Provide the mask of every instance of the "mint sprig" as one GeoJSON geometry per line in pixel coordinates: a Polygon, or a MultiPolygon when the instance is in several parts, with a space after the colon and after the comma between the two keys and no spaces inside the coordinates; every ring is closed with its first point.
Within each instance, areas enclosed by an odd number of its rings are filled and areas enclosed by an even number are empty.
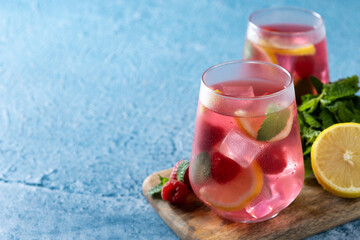
{"type": "Polygon", "coordinates": [[[184,177],[187,170],[189,166],[189,161],[185,160],[181,162],[178,166],[178,167],[176,175],[178,181],[184,182],[184,177]]]}
{"type": "Polygon", "coordinates": [[[209,153],[205,152],[201,152],[194,158],[193,162],[191,174],[192,174],[192,180],[195,182],[193,183],[199,184],[203,183],[210,177],[211,171],[211,158],[209,153]]]}
{"type": "Polygon", "coordinates": [[[257,140],[260,141],[268,141],[275,137],[276,136],[285,128],[287,123],[290,116],[290,110],[287,108],[277,112],[276,112],[266,115],[266,117],[259,130],[258,131],[257,136],[257,140]]]}
{"type": "Polygon", "coordinates": [[[332,83],[324,84],[318,79],[314,77],[310,78],[318,93],[317,95],[307,94],[301,97],[303,103],[297,107],[298,114],[305,166],[305,175],[312,173],[310,155],[311,151],[311,147],[320,132],[334,124],[345,122],[353,122],[360,123],[360,97],[355,94],[360,90],[359,83],[359,78],[355,75],[332,83]]]}
{"type": "Polygon", "coordinates": [[[162,188],[165,184],[165,183],[169,181],[169,178],[161,177],[163,176],[158,175],[160,179],[160,183],[149,190],[146,194],[146,195],[151,196],[156,196],[160,197],[161,192],[162,188]]]}

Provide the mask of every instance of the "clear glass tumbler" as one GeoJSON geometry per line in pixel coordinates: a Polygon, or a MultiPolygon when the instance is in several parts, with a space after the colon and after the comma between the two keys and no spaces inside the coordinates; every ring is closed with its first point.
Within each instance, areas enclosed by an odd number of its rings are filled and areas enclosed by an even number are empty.
{"type": "Polygon", "coordinates": [[[304,179],[304,169],[293,82],[290,73],[280,66],[266,62],[254,61],[234,61],[217,65],[207,70],[202,76],[192,150],[190,160],[189,174],[191,185],[196,195],[207,205],[219,215],[230,220],[240,222],[258,222],[274,217],[297,197],[302,187],[304,179]]]}
{"type": "Polygon", "coordinates": [[[301,96],[307,93],[317,93],[309,78],[312,75],[318,78],[324,83],[329,83],[329,76],[327,50],[325,27],[322,17],[317,13],[306,9],[291,7],[274,7],[257,11],[250,15],[248,25],[243,55],[243,60],[256,60],[265,61],[280,65],[289,71],[293,75],[297,102],[301,102],[301,96]]]}

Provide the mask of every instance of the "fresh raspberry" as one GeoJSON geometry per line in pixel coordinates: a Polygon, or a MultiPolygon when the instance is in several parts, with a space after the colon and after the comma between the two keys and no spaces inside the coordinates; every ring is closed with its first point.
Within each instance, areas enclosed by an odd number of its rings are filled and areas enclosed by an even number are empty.
{"type": "Polygon", "coordinates": [[[165,184],[162,188],[161,195],[163,199],[172,203],[178,204],[179,203],[183,203],[186,199],[188,195],[188,188],[185,184],[180,181],[172,179],[169,180],[169,181],[165,183],[165,184]]]}
{"type": "Polygon", "coordinates": [[[238,164],[233,160],[225,156],[219,152],[215,152],[212,157],[211,164],[211,175],[213,179],[217,182],[221,184],[224,184],[230,181],[236,177],[236,176],[241,170],[242,169],[239,164],[238,164]]]}
{"type": "Polygon", "coordinates": [[[314,72],[314,65],[315,67],[314,58],[311,56],[298,56],[294,63],[294,69],[299,76],[303,79],[310,77],[314,72]]]}
{"type": "MultiPolygon", "coordinates": [[[[185,161],[187,160],[183,159],[179,161],[178,161],[173,168],[172,172],[170,176],[170,179],[177,180],[177,175],[178,167],[181,162],[185,161]]],[[[189,169],[187,169],[184,176],[184,182],[188,187],[192,186],[190,185],[189,176],[189,169]]]]}
{"type": "Polygon", "coordinates": [[[266,148],[262,153],[260,153],[257,159],[258,164],[259,164],[262,169],[264,174],[278,174],[280,173],[286,168],[287,164],[286,160],[286,156],[281,146],[275,146],[277,145],[266,148]]]}
{"type": "Polygon", "coordinates": [[[196,131],[200,134],[199,139],[199,144],[200,150],[201,152],[205,151],[207,152],[208,151],[223,139],[225,135],[224,129],[218,126],[215,126],[207,122],[203,122],[199,125],[199,129],[196,131]]]}

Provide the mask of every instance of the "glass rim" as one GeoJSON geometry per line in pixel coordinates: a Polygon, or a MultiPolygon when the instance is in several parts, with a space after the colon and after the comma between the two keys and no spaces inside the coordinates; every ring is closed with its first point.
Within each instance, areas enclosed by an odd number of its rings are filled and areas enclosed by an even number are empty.
{"type": "Polygon", "coordinates": [[[263,100],[272,98],[282,94],[284,92],[290,87],[292,86],[293,82],[293,78],[289,71],[288,71],[284,68],[278,65],[271,63],[263,61],[249,60],[235,60],[233,61],[229,61],[220,63],[213,66],[209,68],[202,74],[201,81],[204,85],[208,91],[222,98],[228,99],[239,100],[263,100]],[[231,64],[252,64],[267,65],[276,68],[276,69],[281,71],[286,74],[289,78],[289,82],[285,85],[283,89],[280,90],[270,94],[260,96],[248,97],[242,97],[230,96],[221,94],[215,90],[211,89],[209,85],[205,83],[205,78],[207,74],[213,70],[226,65],[230,65],[231,64]]]}
{"type": "Polygon", "coordinates": [[[324,26],[324,21],[321,15],[318,13],[314,11],[307,9],[299,7],[270,7],[266,8],[260,9],[251,14],[248,19],[249,24],[255,28],[263,32],[265,32],[278,35],[300,35],[307,34],[318,31],[320,28],[324,26]],[[289,10],[308,13],[321,21],[317,24],[312,26],[313,28],[309,30],[293,32],[281,32],[277,31],[269,30],[262,28],[253,21],[253,19],[257,14],[268,11],[271,10],[289,10]]]}

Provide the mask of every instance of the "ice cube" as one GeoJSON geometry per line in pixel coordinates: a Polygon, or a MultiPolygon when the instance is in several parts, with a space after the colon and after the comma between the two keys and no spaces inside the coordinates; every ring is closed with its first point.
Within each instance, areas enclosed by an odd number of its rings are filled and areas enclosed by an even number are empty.
{"type": "Polygon", "coordinates": [[[264,183],[262,190],[262,191],[257,198],[250,203],[246,208],[245,206],[245,211],[250,215],[256,219],[264,217],[270,214],[279,207],[283,205],[283,198],[277,193],[272,191],[267,184],[264,183]]]}
{"type": "Polygon", "coordinates": [[[238,163],[241,167],[246,168],[250,165],[255,156],[259,153],[261,149],[261,145],[253,140],[247,137],[238,130],[232,129],[226,136],[220,145],[218,149],[220,153],[232,159],[238,163]]]}
{"type": "Polygon", "coordinates": [[[223,92],[227,95],[235,97],[253,97],[255,96],[254,91],[252,86],[223,86],[223,92]]]}

